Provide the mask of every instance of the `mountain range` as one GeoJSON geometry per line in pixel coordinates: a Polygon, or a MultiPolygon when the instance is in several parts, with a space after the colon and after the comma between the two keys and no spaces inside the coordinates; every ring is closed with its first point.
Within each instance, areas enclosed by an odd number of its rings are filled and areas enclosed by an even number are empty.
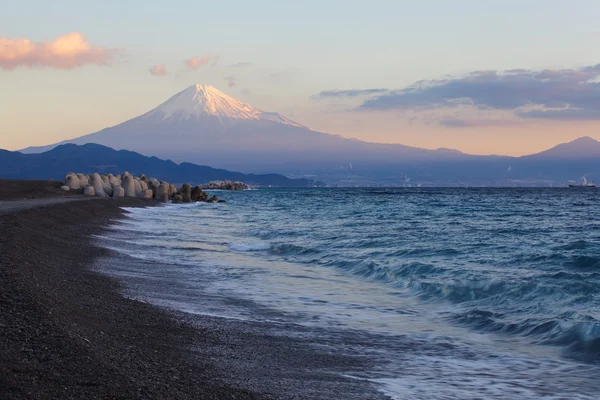
{"type": "Polygon", "coordinates": [[[0,150],[0,177],[18,179],[46,179],[63,180],[67,172],[100,173],[111,173],[115,174],[127,171],[135,175],[143,174],[174,183],[202,184],[219,180],[242,181],[252,186],[261,187],[311,187],[322,184],[308,179],[290,179],[280,174],[245,174],[188,163],[178,164],[169,160],[162,160],[156,157],[147,157],[135,152],[124,150],[118,151],[105,146],[94,144],[77,145],[73,144],[64,144],[42,153],[22,154],[24,153],[0,150]]]}
{"type": "Polygon", "coordinates": [[[51,145],[24,149],[22,153],[30,153],[47,151],[59,144],[72,143],[76,144],[97,143],[116,149],[127,149],[150,155],[181,161],[201,162],[212,166],[258,172],[271,171],[275,168],[288,172],[298,172],[310,168],[337,167],[356,161],[395,161],[399,159],[454,159],[465,155],[455,150],[429,150],[396,144],[376,144],[314,131],[279,114],[262,111],[233,98],[210,86],[204,85],[192,85],[149,112],[120,124],[85,136],[51,145]]]}
{"type": "Polygon", "coordinates": [[[585,176],[592,179],[600,175],[600,142],[586,137],[537,154],[523,157],[469,155],[453,149],[431,150],[395,144],[372,143],[314,131],[277,113],[266,112],[233,98],[210,86],[204,85],[193,85],[178,93],[157,107],[138,117],[94,133],[48,146],[31,147],[21,151],[27,154],[48,151],[59,145],[69,143],[79,144],[96,143],[116,149],[127,149],[150,156],[203,164],[246,172],[262,173],[273,171],[290,176],[323,180],[331,184],[348,185],[382,184],[387,185],[404,184],[410,180],[428,185],[466,185],[559,184],[585,176]]]}

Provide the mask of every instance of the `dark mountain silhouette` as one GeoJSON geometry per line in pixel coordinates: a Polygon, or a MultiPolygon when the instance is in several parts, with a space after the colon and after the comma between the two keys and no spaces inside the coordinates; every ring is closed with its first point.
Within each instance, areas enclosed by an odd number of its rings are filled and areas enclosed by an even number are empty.
{"type": "Polygon", "coordinates": [[[328,182],[338,182],[343,185],[380,184],[386,185],[421,184],[428,186],[541,186],[557,185],[563,186],[570,182],[576,182],[585,176],[588,181],[600,182],[600,142],[585,136],[568,143],[561,144],[550,149],[536,154],[519,157],[497,156],[476,156],[445,159],[398,160],[394,163],[382,161],[378,163],[353,162],[351,170],[349,167],[317,175],[319,179],[328,182]]]}
{"type": "Polygon", "coordinates": [[[0,150],[0,177],[34,179],[62,179],[65,173],[72,171],[91,172],[95,171],[116,173],[128,170],[132,173],[145,173],[168,181],[202,183],[212,180],[240,180],[255,186],[296,187],[315,186],[315,179],[339,186],[371,185],[396,186],[421,184],[427,186],[517,186],[556,185],[563,186],[570,182],[578,181],[584,176],[590,181],[600,181],[600,157],[597,153],[600,143],[590,138],[581,138],[569,143],[562,144],[538,154],[520,157],[494,156],[474,156],[466,158],[406,160],[400,159],[395,162],[374,162],[360,161],[343,165],[335,169],[318,171],[308,179],[291,179],[279,174],[251,175],[187,163],[179,164],[125,150],[117,151],[101,145],[89,144],[81,146],[70,144],[59,146],[50,151],[39,154],[27,154],[0,150]]]}
{"type": "Polygon", "coordinates": [[[133,174],[143,174],[171,182],[199,184],[217,180],[242,181],[253,186],[272,187],[306,187],[315,186],[316,182],[306,179],[290,179],[280,174],[245,174],[188,163],[177,164],[169,160],[162,160],[156,157],[147,157],[135,152],[123,150],[118,151],[105,146],[94,144],[77,145],[73,144],[64,144],[44,153],[30,154],[0,150],[0,177],[18,179],[49,179],[62,180],[67,172],[100,173],[120,173],[127,171],[133,174]]]}
{"type": "Polygon", "coordinates": [[[591,158],[600,158],[600,142],[590,137],[582,137],[570,142],[561,144],[560,144],[548,150],[535,154],[522,157],[522,159],[543,160],[560,160],[569,159],[573,160],[591,158]]]}

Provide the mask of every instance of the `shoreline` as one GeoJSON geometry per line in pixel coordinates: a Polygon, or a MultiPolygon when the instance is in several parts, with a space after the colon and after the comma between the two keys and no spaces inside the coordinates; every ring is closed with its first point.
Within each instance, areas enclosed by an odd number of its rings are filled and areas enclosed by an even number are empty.
{"type": "Polygon", "coordinates": [[[148,206],[153,202],[137,199],[99,200],[66,202],[5,213],[0,213],[0,263],[0,378],[0,398],[154,398],[258,399],[266,396],[232,387],[221,382],[187,356],[186,348],[198,338],[195,329],[179,321],[165,311],[141,302],[128,299],[121,295],[121,283],[93,271],[88,267],[95,258],[107,255],[107,251],[95,246],[91,235],[101,232],[111,219],[123,217],[121,206],[133,207],[148,206]]]}
{"type": "MultiPolygon", "coordinates": [[[[239,323],[216,317],[188,315],[170,311],[122,295],[127,289],[124,283],[93,268],[94,262],[117,262],[115,255],[95,244],[93,236],[103,232],[112,221],[123,217],[126,212],[121,207],[157,206],[157,202],[140,199],[91,199],[87,201],[71,201],[79,195],[57,193],[50,189],[44,195],[35,195],[13,182],[12,197],[6,195],[6,186],[0,187],[0,198],[35,199],[9,202],[33,205],[28,209],[10,210],[0,204],[0,334],[0,398],[150,398],[255,399],[386,398],[369,383],[333,375],[327,368],[337,365],[359,367],[360,362],[344,355],[329,354],[331,349],[320,354],[312,347],[320,341],[296,339],[275,335],[276,327],[253,323],[239,323]],[[280,371],[268,377],[258,376],[253,367],[257,364],[268,364],[262,372],[280,371]]],[[[42,185],[49,183],[24,181],[23,186],[42,185]]]]}

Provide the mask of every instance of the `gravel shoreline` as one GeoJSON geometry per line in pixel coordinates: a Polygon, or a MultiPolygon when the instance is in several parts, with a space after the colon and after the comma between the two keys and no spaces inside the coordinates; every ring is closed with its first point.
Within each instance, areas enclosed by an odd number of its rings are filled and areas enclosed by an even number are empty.
{"type": "MultiPolygon", "coordinates": [[[[107,251],[92,245],[90,236],[101,231],[111,218],[118,218],[123,212],[119,206],[149,206],[151,202],[137,199],[67,202],[0,214],[0,398],[45,398],[76,399],[109,398],[248,399],[269,398],[249,391],[235,388],[216,379],[211,372],[188,356],[187,349],[198,339],[198,331],[164,311],[143,303],[120,296],[120,285],[114,280],[91,271],[87,267],[94,258],[107,255],[107,251]]],[[[11,189],[4,184],[0,190],[0,198],[50,198],[61,194],[9,196],[5,192],[21,191],[26,194],[34,182],[25,182],[20,186],[12,181],[11,189]]]]}
{"type": "MultiPolygon", "coordinates": [[[[339,399],[374,399],[384,398],[370,383],[344,376],[339,372],[364,369],[364,361],[338,353],[330,346],[324,346],[318,339],[298,340],[273,332],[282,328],[260,323],[233,321],[214,317],[177,314],[122,296],[125,289],[117,280],[92,270],[90,266],[102,262],[128,262],[95,245],[92,236],[100,233],[110,222],[126,213],[119,207],[141,207],[157,204],[152,201],[140,199],[92,199],[88,201],[73,201],[77,194],[60,192],[56,183],[25,181],[0,182],[0,199],[30,199],[0,203],[0,399],[30,398],[91,399],[339,399]]],[[[296,330],[302,327],[291,326],[285,329],[296,330]]]]}

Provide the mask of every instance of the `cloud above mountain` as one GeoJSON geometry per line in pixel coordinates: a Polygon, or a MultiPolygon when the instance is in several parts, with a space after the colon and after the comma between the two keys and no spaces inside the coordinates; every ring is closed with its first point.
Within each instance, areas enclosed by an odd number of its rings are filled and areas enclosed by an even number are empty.
{"type": "Polygon", "coordinates": [[[243,68],[253,66],[253,63],[251,62],[240,62],[233,64],[229,65],[229,68],[243,68]]]}
{"type": "MultiPolygon", "coordinates": [[[[538,71],[520,69],[500,72],[496,71],[475,71],[463,77],[422,81],[410,87],[399,90],[394,90],[366,100],[359,106],[360,110],[384,111],[389,110],[410,110],[463,107],[468,106],[481,110],[492,110],[511,111],[516,117],[561,120],[600,120],[600,64],[598,65],[575,69],[544,70],[538,71]]],[[[337,93],[331,91],[322,93],[337,93]]],[[[370,89],[376,91],[382,89],[370,89]]]]}
{"type": "Polygon", "coordinates": [[[377,95],[387,93],[391,90],[388,89],[380,88],[374,89],[367,89],[359,90],[361,89],[343,90],[329,90],[320,92],[315,98],[324,98],[347,97],[355,97],[364,96],[377,95]]]}
{"type": "Polygon", "coordinates": [[[236,84],[236,80],[237,80],[235,76],[231,75],[223,77],[225,78],[223,79],[226,80],[229,88],[233,88],[236,84]]]}
{"type": "Polygon", "coordinates": [[[517,121],[506,119],[474,118],[455,118],[450,117],[439,119],[438,124],[451,128],[472,128],[494,126],[511,126],[518,125],[517,121]]]}
{"type": "Polygon", "coordinates": [[[113,51],[100,47],[92,46],[80,32],[73,32],[61,36],[51,42],[34,42],[29,39],[23,38],[12,39],[0,36],[0,68],[7,69],[14,69],[20,67],[38,68],[45,67],[60,69],[71,69],[88,65],[105,65],[110,63],[113,57],[113,51]]]}
{"type": "Polygon", "coordinates": [[[149,69],[149,71],[152,75],[157,76],[163,76],[167,74],[166,68],[164,64],[158,64],[149,69]]]}
{"type": "Polygon", "coordinates": [[[185,61],[185,63],[187,67],[192,69],[196,69],[206,64],[210,61],[211,57],[209,55],[205,55],[199,58],[195,56],[185,61]]]}

